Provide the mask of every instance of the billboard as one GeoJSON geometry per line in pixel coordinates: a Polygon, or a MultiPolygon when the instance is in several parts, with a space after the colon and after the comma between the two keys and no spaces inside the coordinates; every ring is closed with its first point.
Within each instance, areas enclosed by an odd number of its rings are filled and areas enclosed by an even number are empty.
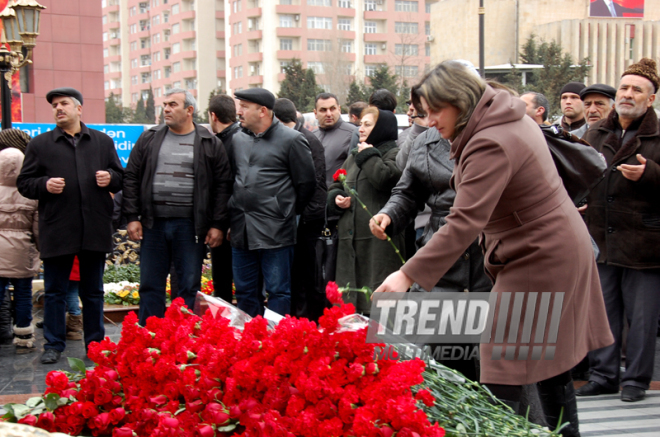
{"type": "MultiPolygon", "coordinates": [[[[123,167],[126,167],[130,153],[138,138],[145,130],[145,125],[120,125],[98,124],[88,124],[87,128],[98,130],[104,133],[113,139],[117,153],[123,167]]],[[[56,125],[53,123],[13,123],[13,128],[20,129],[27,132],[32,138],[40,134],[54,129],[56,125]]]]}
{"type": "Polygon", "coordinates": [[[597,18],[643,18],[644,14],[644,0],[590,0],[589,11],[589,16],[597,18]]]}

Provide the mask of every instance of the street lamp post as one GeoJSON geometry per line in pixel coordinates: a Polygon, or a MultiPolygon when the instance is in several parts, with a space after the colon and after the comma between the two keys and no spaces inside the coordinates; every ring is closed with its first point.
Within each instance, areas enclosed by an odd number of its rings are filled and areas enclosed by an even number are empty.
{"type": "Polygon", "coordinates": [[[485,78],[485,46],[484,48],[485,42],[484,43],[485,38],[484,35],[485,31],[484,26],[485,28],[485,15],[484,0],[480,0],[479,13],[479,71],[482,78],[485,78]]]}
{"type": "Polygon", "coordinates": [[[0,43],[0,102],[2,106],[2,130],[12,127],[11,110],[11,94],[10,87],[12,75],[25,65],[32,62],[32,52],[36,44],[36,39],[39,34],[40,12],[46,8],[34,0],[11,0],[0,14],[3,24],[3,34],[0,43]],[[24,49],[26,54],[23,54],[24,49]]]}

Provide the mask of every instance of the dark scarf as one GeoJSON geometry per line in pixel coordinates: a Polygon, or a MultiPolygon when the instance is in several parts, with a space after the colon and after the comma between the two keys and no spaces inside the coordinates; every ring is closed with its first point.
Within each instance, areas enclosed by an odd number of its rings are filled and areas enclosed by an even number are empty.
{"type": "Polygon", "coordinates": [[[397,119],[393,112],[379,109],[379,116],[373,129],[365,141],[367,143],[377,148],[381,145],[389,141],[396,141],[398,137],[397,119]]]}

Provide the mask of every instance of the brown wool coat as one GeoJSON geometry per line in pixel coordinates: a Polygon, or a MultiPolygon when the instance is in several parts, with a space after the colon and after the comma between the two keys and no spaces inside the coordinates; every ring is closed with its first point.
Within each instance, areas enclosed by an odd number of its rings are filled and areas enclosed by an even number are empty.
{"type": "Polygon", "coordinates": [[[594,124],[584,138],[605,157],[608,167],[601,182],[593,188],[588,198],[588,207],[586,211],[586,220],[589,230],[600,250],[598,262],[635,269],[660,268],[660,135],[657,115],[651,107],[645,114],[634,137],[618,150],[616,146],[619,140],[615,132],[618,124],[616,111],[612,111],[609,117],[594,124]],[[644,156],[647,160],[645,171],[639,181],[633,182],[623,177],[616,167],[622,164],[639,165],[636,154],[644,156]]]}
{"type": "MultiPolygon", "coordinates": [[[[452,181],[457,193],[454,204],[444,226],[432,238],[401,270],[423,287],[430,289],[479,234],[485,251],[485,269],[494,282],[492,292],[498,294],[498,306],[504,292],[522,293],[525,298],[522,310],[524,316],[530,292],[551,293],[553,305],[558,292],[565,292],[554,359],[545,359],[545,351],[540,360],[524,359],[518,359],[521,346],[536,346],[522,341],[524,317],[520,319],[515,343],[493,344],[499,309],[495,312],[491,343],[481,345],[481,382],[513,385],[528,384],[547,379],[571,369],[590,351],[613,343],[607,319],[595,261],[587,228],[563,187],[541,131],[531,118],[525,116],[525,103],[507,93],[487,87],[466,128],[452,143],[451,153],[456,162],[452,181]],[[494,346],[514,347],[516,360],[493,359],[494,346]]],[[[508,323],[504,342],[510,337],[508,323]]],[[[535,326],[530,338],[537,336],[535,326]]],[[[547,342],[549,322],[544,337],[547,342]]]]}

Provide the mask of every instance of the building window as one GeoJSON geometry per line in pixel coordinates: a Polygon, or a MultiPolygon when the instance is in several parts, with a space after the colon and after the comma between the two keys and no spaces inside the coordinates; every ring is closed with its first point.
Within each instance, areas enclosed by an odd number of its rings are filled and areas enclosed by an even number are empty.
{"type": "Polygon", "coordinates": [[[343,40],[341,44],[341,51],[345,53],[352,53],[353,51],[352,41],[350,40],[343,40]]]}
{"type": "Polygon", "coordinates": [[[147,38],[142,38],[140,41],[140,48],[142,49],[151,47],[150,46],[149,39],[147,38]]]}
{"type": "Polygon", "coordinates": [[[418,32],[418,23],[414,22],[395,22],[395,33],[402,34],[417,34],[418,32]]]}
{"type": "Polygon", "coordinates": [[[131,85],[137,85],[138,83],[138,76],[136,75],[131,77],[131,85]]]}
{"type": "Polygon", "coordinates": [[[236,56],[241,56],[242,54],[242,44],[238,44],[233,47],[233,55],[236,56]]]}
{"type": "Polygon", "coordinates": [[[411,66],[407,65],[403,66],[398,65],[400,66],[395,66],[395,74],[399,76],[408,77],[414,77],[418,76],[418,66],[411,66]]]}
{"type": "Polygon", "coordinates": [[[243,71],[242,66],[238,66],[240,67],[234,67],[234,78],[241,78],[243,75],[243,71]]]}
{"type": "Polygon", "coordinates": [[[425,44],[425,56],[430,57],[431,55],[430,45],[429,44],[425,44]]]}
{"type": "Polygon", "coordinates": [[[172,64],[172,71],[173,73],[177,73],[181,71],[181,64],[180,62],[176,62],[172,64]]]}
{"type": "Polygon", "coordinates": [[[130,27],[130,33],[132,34],[137,33],[137,24],[132,24],[130,27]]]}
{"type": "Polygon", "coordinates": [[[160,33],[155,33],[157,34],[154,34],[152,38],[153,38],[153,43],[156,44],[160,43],[160,33]]]}
{"type": "Polygon", "coordinates": [[[378,67],[377,65],[365,65],[365,76],[369,77],[373,77],[378,67]]]}
{"type": "Polygon", "coordinates": [[[307,17],[307,27],[311,29],[332,29],[332,18],[320,17],[307,17]]]}
{"type": "Polygon", "coordinates": [[[131,68],[137,68],[138,66],[138,60],[139,59],[135,58],[131,60],[131,68]]]}
{"type": "Polygon", "coordinates": [[[154,80],[158,80],[161,79],[161,70],[159,69],[157,70],[156,70],[152,73],[153,77],[154,80]]]}
{"type": "Polygon", "coordinates": [[[172,15],[174,15],[178,14],[180,10],[180,5],[178,4],[176,4],[172,6],[172,15]]]}
{"type": "Polygon", "coordinates": [[[103,32],[102,37],[103,35],[103,41],[107,41],[108,39],[108,34],[107,32],[103,32]]]}
{"type": "Polygon", "coordinates": [[[418,2],[414,1],[396,0],[395,3],[395,11],[400,12],[418,12],[418,2]]]}
{"type": "Polygon", "coordinates": [[[132,102],[135,103],[137,102],[139,97],[138,98],[139,94],[137,93],[132,93],[131,98],[132,102]]]}
{"type": "Polygon", "coordinates": [[[176,24],[172,25],[171,32],[172,30],[172,34],[176,34],[180,32],[180,23],[174,23],[176,24]]]}
{"type": "Polygon", "coordinates": [[[153,61],[156,62],[160,61],[161,59],[160,55],[160,51],[153,53],[153,61]]]}
{"type": "Polygon", "coordinates": [[[364,10],[367,11],[376,11],[376,0],[365,0],[364,6],[364,10]]]}
{"type": "Polygon", "coordinates": [[[170,29],[165,29],[163,32],[163,37],[165,42],[167,42],[169,41],[170,33],[170,29]]]}
{"type": "Polygon", "coordinates": [[[294,19],[292,15],[280,15],[279,18],[279,27],[287,28],[291,28],[294,27],[294,19]]]}
{"type": "Polygon", "coordinates": [[[141,2],[139,5],[140,14],[145,13],[149,10],[149,6],[148,2],[141,2]]]}
{"type": "Polygon", "coordinates": [[[330,0],[307,0],[307,5],[312,6],[324,6],[328,7],[332,6],[332,1],[330,0]]]}
{"type": "Polygon", "coordinates": [[[338,29],[341,30],[350,31],[351,29],[351,19],[342,18],[338,18],[338,29]]]}
{"type": "Polygon", "coordinates": [[[151,64],[151,56],[149,55],[141,55],[140,60],[140,65],[143,66],[150,66],[151,64]]]}
{"type": "Polygon", "coordinates": [[[281,5],[292,5],[292,0],[280,0],[279,3],[281,5]]]}
{"type": "Polygon", "coordinates": [[[163,23],[168,23],[169,21],[169,13],[165,12],[163,14],[163,23]]]}
{"type": "Polygon", "coordinates": [[[342,65],[343,74],[347,75],[351,75],[353,74],[352,67],[353,67],[352,64],[348,63],[346,63],[342,65]]]}
{"type": "Polygon", "coordinates": [[[239,21],[239,22],[233,24],[233,33],[234,35],[239,34],[242,32],[242,22],[239,21]]]}
{"type": "Polygon", "coordinates": [[[177,81],[173,83],[173,87],[176,88],[180,88],[181,86],[181,82],[179,81],[177,81]]]}
{"type": "Polygon", "coordinates": [[[425,35],[431,35],[430,22],[426,22],[425,25],[425,35]]]}
{"type": "Polygon", "coordinates": [[[197,85],[197,83],[196,79],[186,79],[185,81],[186,89],[196,89],[197,85]]]}
{"type": "Polygon", "coordinates": [[[395,44],[395,55],[404,56],[417,56],[418,54],[418,45],[404,44],[395,44]]]}
{"type": "Polygon", "coordinates": [[[129,9],[129,15],[132,16],[136,15],[137,10],[138,9],[134,6],[129,9]]]}
{"type": "Polygon", "coordinates": [[[428,3],[428,1],[425,5],[425,13],[431,13],[431,3],[428,3]]]}
{"type": "Polygon", "coordinates": [[[376,33],[377,31],[377,23],[374,21],[365,21],[364,26],[364,33],[376,33]]]}
{"type": "Polygon", "coordinates": [[[377,51],[377,44],[373,43],[365,43],[365,55],[376,55],[377,51]]]}
{"type": "Polygon", "coordinates": [[[171,54],[171,48],[165,48],[164,51],[164,56],[165,60],[168,60],[170,58],[171,54]]]}
{"type": "Polygon", "coordinates": [[[307,39],[307,51],[332,51],[332,45],[331,40],[315,39],[307,39]]]}
{"type": "Polygon", "coordinates": [[[177,42],[172,45],[172,53],[175,54],[179,53],[180,51],[180,43],[177,42]]]}
{"type": "Polygon", "coordinates": [[[233,12],[236,13],[241,11],[241,0],[237,0],[233,2],[233,12]]]}
{"type": "Polygon", "coordinates": [[[133,51],[137,50],[137,41],[132,41],[130,44],[130,50],[133,51]]]}
{"type": "Polygon", "coordinates": [[[322,62],[308,62],[307,64],[307,68],[313,70],[315,74],[324,74],[324,67],[322,62]]]}
{"type": "Polygon", "coordinates": [[[157,25],[160,24],[160,15],[157,15],[152,18],[152,23],[153,25],[157,25]]]}
{"type": "Polygon", "coordinates": [[[290,64],[290,61],[280,61],[280,65],[281,73],[284,74],[286,73],[286,66],[287,68],[290,64]]]}
{"type": "Polygon", "coordinates": [[[163,70],[164,70],[164,76],[165,78],[169,78],[171,76],[172,70],[170,66],[165,66],[163,70]]]}
{"type": "Polygon", "coordinates": [[[350,0],[339,0],[338,3],[338,7],[341,8],[352,8],[350,0]]]}
{"type": "Polygon", "coordinates": [[[104,65],[104,74],[105,74],[109,73],[109,65],[104,65]]]}
{"type": "Polygon", "coordinates": [[[151,74],[147,72],[148,73],[142,73],[141,76],[141,83],[145,84],[146,83],[150,83],[151,81],[151,74]]]}
{"type": "Polygon", "coordinates": [[[293,40],[291,39],[287,39],[283,38],[281,39],[280,40],[280,50],[293,50],[293,40]]]}
{"type": "Polygon", "coordinates": [[[141,20],[139,23],[140,32],[141,31],[146,31],[150,29],[150,24],[148,20],[141,20]]]}

